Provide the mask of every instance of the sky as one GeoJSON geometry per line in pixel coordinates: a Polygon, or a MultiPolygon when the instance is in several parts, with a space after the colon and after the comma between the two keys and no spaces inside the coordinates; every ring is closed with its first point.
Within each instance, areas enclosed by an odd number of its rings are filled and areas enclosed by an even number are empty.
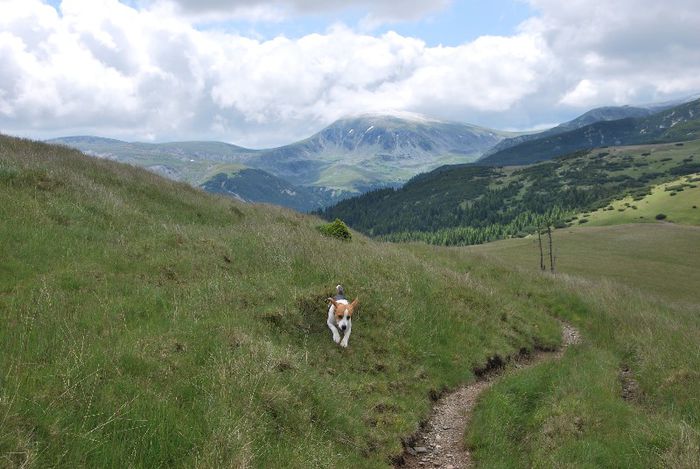
{"type": "Polygon", "coordinates": [[[0,132],[42,139],[70,135],[97,135],[133,141],[218,140],[255,148],[283,145],[306,137],[344,116],[368,113],[417,113],[436,119],[464,122],[499,129],[519,130],[545,128],[573,118],[594,107],[609,105],[638,105],[675,99],[700,93],[700,1],[689,0],[407,0],[0,0],[0,132]]]}

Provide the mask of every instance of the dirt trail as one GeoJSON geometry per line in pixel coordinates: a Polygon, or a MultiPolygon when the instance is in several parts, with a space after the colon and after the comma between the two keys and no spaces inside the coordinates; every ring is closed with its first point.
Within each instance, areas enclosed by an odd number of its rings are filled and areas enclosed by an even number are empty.
{"type": "MultiPolygon", "coordinates": [[[[462,387],[441,397],[436,403],[429,421],[424,428],[405,449],[402,460],[396,467],[413,469],[426,468],[462,469],[473,466],[470,452],[464,448],[464,433],[468,426],[472,411],[479,395],[490,386],[501,373],[502,368],[496,368],[482,376],[475,383],[462,387]]],[[[548,359],[561,357],[567,346],[580,343],[580,335],[577,329],[566,323],[562,323],[562,347],[555,352],[537,351],[529,355],[518,358],[514,363],[517,368],[534,365],[548,359]]]]}

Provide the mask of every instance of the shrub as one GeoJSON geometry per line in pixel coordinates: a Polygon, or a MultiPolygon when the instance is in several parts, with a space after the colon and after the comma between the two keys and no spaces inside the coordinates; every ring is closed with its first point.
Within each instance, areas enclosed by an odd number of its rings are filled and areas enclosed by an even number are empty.
{"type": "Polygon", "coordinates": [[[667,218],[667,216],[665,214],[661,213],[659,215],[658,213],[655,217],[656,220],[663,220],[667,218]]]}
{"type": "Polygon", "coordinates": [[[345,223],[337,217],[334,221],[320,226],[318,228],[320,232],[327,236],[334,237],[341,240],[350,241],[352,237],[351,233],[345,223]]]}
{"type": "Polygon", "coordinates": [[[581,224],[587,223],[590,220],[583,218],[579,220],[578,223],[581,224]]]}

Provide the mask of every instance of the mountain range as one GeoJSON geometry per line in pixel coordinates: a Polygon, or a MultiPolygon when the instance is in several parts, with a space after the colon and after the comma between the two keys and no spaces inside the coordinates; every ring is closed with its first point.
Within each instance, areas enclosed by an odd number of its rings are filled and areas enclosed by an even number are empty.
{"type": "MultiPolygon", "coordinates": [[[[647,114],[638,108],[616,109],[617,115],[629,115],[625,118],[614,120],[603,119],[587,125],[577,126],[576,121],[580,124],[593,117],[584,115],[570,123],[533,136],[512,146],[494,152],[480,159],[477,163],[481,165],[499,166],[516,165],[525,165],[581,150],[612,145],[624,145],[679,141],[684,141],[700,138],[700,98],[661,111],[633,118],[634,114],[647,114]],[[565,130],[572,127],[574,130],[565,130]]],[[[610,112],[597,113],[601,116],[611,116],[610,112]]]]}
{"type": "Polygon", "coordinates": [[[137,165],[167,177],[250,202],[274,203],[303,211],[309,211],[332,205],[342,200],[384,187],[399,187],[411,178],[443,166],[469,163],[491,166],[524,165],[580,150],[603,146],[685,140],[700,137],[700,99],[682,104],[668,103],[638,107],[624,106],[595,108],[570,121],[539,133],[508,133],[467,124],[439,121],[412,114],[390,115],[362,115],[341,119],[308,138],[282,147],[256,150],[221,142],[200,141],[159,143],[128,142],[91,136],[65,137],[49,141],[73,147],[92,155],[137,165]]]}
{"type": "Polygon", "coordinates": [[[616,120],[628,118],[646,117],[666,108],[655,110],[651,108],[627,106],[608,106],[593,109],[570,121],[563,123],[552,128],[541,132],[532,133],[505,139],[484,153],[484,157],[491,155],[526,142],[556,135],[581,128],[598,122],[616,120]]]}
{"type": "Polygon", "coordinates": [[[304,211],[315,209],[376,188],[399,186],[414,176],[443,165],[474,161],[486,150],[504,138],[516,134],[491,130],[467,124],[437,121],[414,115],[364,115],[339,120],[307,139],[278,148],[255,150],[220,142],[197,142],[141,143],[87,136],[62,137],[48,142],[70,146],[91,155],[141,166],[169,178],[187,182],[210,191],[227,194],[246,201],[274,203],[304,211]]]}

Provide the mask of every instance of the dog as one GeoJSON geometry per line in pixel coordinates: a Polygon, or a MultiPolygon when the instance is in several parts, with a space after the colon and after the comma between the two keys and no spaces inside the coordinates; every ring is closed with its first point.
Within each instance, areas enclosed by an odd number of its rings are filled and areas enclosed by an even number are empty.
{"type": "Polygon", "coordinates": [[[330,304],[328,315],[327,324],[332,333],[334,342],[338,344],[342,347],[347,348],[352,328],[352,315],[354,310],[358,303],[357,298],[350,303],[345,299],[343,285],[337,285],[336,288],[337,293],[335,297],[327,299],[330,304]],[[341,330],[344,334],[342,340],[340,334],[341,330]]]}

